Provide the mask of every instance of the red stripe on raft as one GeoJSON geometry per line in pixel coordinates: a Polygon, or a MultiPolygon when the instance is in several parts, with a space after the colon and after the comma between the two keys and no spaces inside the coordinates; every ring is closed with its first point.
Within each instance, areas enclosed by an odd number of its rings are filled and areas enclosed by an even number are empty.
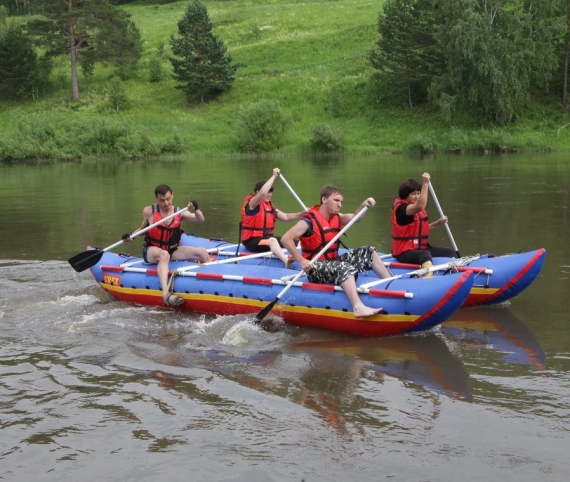
{"type": "Polygon", "coordinates": [[[223,280],[223,275],[218,273],[217,273],[198,272],[197,274],[196,272],[196,278],[201,279],[219,280],[223,280]]]}
{"type": "Polygon", "coordinates": [[[271,285],[273,284],[271,279],[266,278],[250,277],[244,276],[241,280],[245,283],[257,284],[266,285],[271,285]]]}
{"type": "Polygon", "coordinates": [[[420,325],[424,321],[428,319],[440,309],[444,305],[448,302],[451,297],[455,295],[458,290],[463,284],[466,280],[472,274],[467,272],[462,274],[457,282],[451,287],[446,295],[440,299],[438,303],[430,310],[422,315],[418,320],[416,320],[415,326],[420,325]]]}
{"type": "Polygon", "coordinates": [[[468,271],[476,273],[485,273],[485,271],[489,268],[485,267],[474,267],[468,266],[462,267],[464,266],[458,266],[457,269],[460,272],[466,272],[468,271]]]}
{"type": "Polygon", "coordinates": [[[325,284],[315,283],[306,282],[302,283],[302,289],[318,291],[334,292],[335,290],[335,286],[330,284],[325,284]]]}
{"type": "Polygon", "coordinates": [[[371,296],[393,297],[398,298],[405,298],[407,292],[403,290],[388,290],[374,289],[370,289],[368,293],[371,296]]]}
{"type": "MultiPolygon", "coordinates": [[[[158,272],[157,269],[147,269],[146,272],[147,275],[153,275],[158,276],[158,272]]],[[[171,273],[169,270],[169,274],[171,273]]]]}
{"type": "Polygon", "coordinates": [[[394,262],[389,262],[389,267],[394,268],[413,269],[413,270],[418,269],[422,266],[415,264],[406,263],[394,262]]]}
{"type": "Polygon", "coordinates": [[[512,286],[518,282],[530,269],[544,253],[546,249],[542,248],[539,249],[524,267],[507,283],[500,289],[496,291],[491,299],[497,297],[506,291],[512,286]]]}
{"type": "Polygon", "coordinates": [[[119,266],[109,265],[102,265],[101,268],[102,271],[122,272],[123,272],[123,268],[119,266]]]}

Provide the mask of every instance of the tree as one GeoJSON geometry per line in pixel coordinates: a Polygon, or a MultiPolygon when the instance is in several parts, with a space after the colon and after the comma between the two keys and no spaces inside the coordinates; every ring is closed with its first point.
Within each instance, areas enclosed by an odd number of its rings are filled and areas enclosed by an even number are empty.
{"type": "Polygon", "coordinates": [[[193,95],[199,95],[202,105],[205,101],[206,95],[215,95],[231,89],[234,79],[234,75],[238,67],[233,61],[231,55],[226,55],[227,49],[223,41],[212,33],[212,25],[206,8],[199,0],[195,0],[189,4],[184,16],[178,23],[178,32],[182,38],[170,37],[173,56],[169,57],[174,70],[173,78],[180,83],[176,88],[185,91],[188,103],[193,95]]]}
{"type": "Polygon", "coordinates": [[[454,102],[468,109],[474,109],[498,124],[503,124],[512,121],[521,107],[529,98],[533,83],[544,81],[556,66],[557,62],[552,62],[553,44],[550,40],[554,31],[551,27],[545,31],[538,29],[551,26],[537,22],[535,8],[525,4],[525,0],[450,0],[447,4],[442,26],[436,35],[446,60],[446,71],[431,83],[430,94],[432,100],[446,104],[454,102]]]}
{"type": "Polygon", "coordinates": [[[370,54],[370,60],[373,67],[379,71],[378,76],[385,86],[406,93],[408,105],[413,109],[415,101],[424,101],[427,97],[427,90],[433,77],[442,73],[443,61],[442,53],[435,39],[435,34],[438,27],[435,16],[436,11],[432,4],[432,0],[388,0],[384,3],[383,12],[379,15],[378,24],[378,30],[381,36],[376,47],[370,54]]]}
{"type": "Polygon", "coordinates": [[[556,54],[559,60],[561,66],[560,77],[553,80],[556,88],[561,90],[561,105],[566,111],[570,106],[568,100],[569,67],[570,61],[570,0],[552,0],[551,4],[554,10],[550,16],[545,21],[559,20],[560,33],[557,39],[556,46],[556,54]]]}
{"type": "Polygon", "coordinates": [[[0,30],[2,29],[6,21],[6,19],[8,15],[8,10],[4,5],[0,5],[0,30]]]}
{"type": "Polygon", "coordinates": [[[0,31],[0,83],[2,94],[8,98],[19,99],[28,96],[36,97],[39,90],[46,83],[52,66],[45,59],[38,57],[28,37],[20,26],[11,24],[0,31]]]}
{"type": "Polygon", "coordinates": [[[119,77],[113,77],[110,81],[108,85],[107,91],[107,95],[111,108],[117,112],[127,109],[129,106],[129,100],[128,95],[119,77]]]}
{"type": "Polygon", "coordinates": [[[116,66],[120,75],[124,74],[125,70],[134,68],[140,57],[142,50],[140,34],[136,26],[130,19],[129,14],[109,4],[108,0],[43,0],[38,13],[43,17],[28,23],[29,30],[40,46],[46,50],[47,55],[53,56],[68,55],[70,59],[72,102],[79,101],[79,89],[77,67],[79,63],[107,62],[116,66]]]}

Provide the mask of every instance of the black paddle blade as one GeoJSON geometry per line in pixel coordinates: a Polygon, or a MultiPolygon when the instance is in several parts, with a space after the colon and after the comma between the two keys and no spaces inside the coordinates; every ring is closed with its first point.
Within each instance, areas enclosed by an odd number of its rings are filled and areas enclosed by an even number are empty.
{"type": "Polygon", "coordinates": [[[99,249],[85,251],[74,256],[68,259],[69,263],[76,272],[81,272],[93,266],[102,258],[104,251],[99,249]]]}
{"type": "Polygon", "coordinates": [[[274,300],[262,310],[257,314],[254,320],[254,323],[259,324],[271,311],[277,302],[279,298],[277,298],[274,300]]]}

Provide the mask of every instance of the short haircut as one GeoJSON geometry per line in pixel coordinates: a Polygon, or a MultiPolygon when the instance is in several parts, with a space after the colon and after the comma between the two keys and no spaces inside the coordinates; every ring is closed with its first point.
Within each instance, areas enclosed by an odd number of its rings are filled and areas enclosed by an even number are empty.
{"type": "Polygon", "coordinates": [[[164,184],[160,184],[162,185],[158,185],[155,189],[155,197],[157,197],[159,195],[163,195],[163,196],[169,193],[172,193],[172,190],[168,185],[164,184]]]}
{"type": "Polygon", "coordinates": [[[343,192],[338,188],[332,185],[328,184],[322,187],[320,194],[320,202],[322,205],[322,201],[323,197],[327,198],[334,194],[338,194],[343,195],[343,192]]]}
{"type": "Polygon", "coordinates": [[[256,193],[260,191],[263,186],[267,181],[265,180],[259,180],[255,185],[254,189],[254,193],[256,193]]]}
{"type": "Polygon", "coordinates": [[[421,191],[422,186],[419,182],[411,178],[404,181],[400,184],[398,194],[401,199],[405,199],[413,192],[417,191],[421,191]]]}

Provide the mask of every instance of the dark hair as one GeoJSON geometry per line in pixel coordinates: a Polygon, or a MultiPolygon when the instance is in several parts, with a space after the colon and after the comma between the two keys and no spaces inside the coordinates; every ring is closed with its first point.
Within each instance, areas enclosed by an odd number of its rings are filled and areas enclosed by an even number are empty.
{"type": "Polygon", "coordinates": [[[322,187],[320,194],[320,202],[322,205],[322,201],[323,197],[327,198],[334,194],[338,194],[343,195],[343,192],[338,188],[332,185],[328,184],[322,187]]]}
{"type": "MultiPolygon", "coordinates": [[[[258,193],[267,181],[266,180],[262,180],[257,182],[254,188],[254,193],[258,193]]],[[[273,186],[269,189],[269,192],[273,192],[274,189],[273,186]]]]}
{"type": "Polygon", "coordinates": [[[169,193],[172,193],[172,190],[168,185],[164,184],[160,184],[162,185],[158,185],[155,189],[155,197],[159,195],[165,195],[169,193]]]}
{"type": "Polygon", "coordinates": [[[254,189],[254,193],[256,193],[260,191],[263,186],[267,181],[265,180],[259,180],[255,185],[254,189]]]}
{"type": "Polygon", "coordinates": [[[419,182],[414,179],[407,179],[400,184],[398,194],[401,199],[405,199],[413,192],[417,191],[421,191],[422,186],[419,182]]]}

